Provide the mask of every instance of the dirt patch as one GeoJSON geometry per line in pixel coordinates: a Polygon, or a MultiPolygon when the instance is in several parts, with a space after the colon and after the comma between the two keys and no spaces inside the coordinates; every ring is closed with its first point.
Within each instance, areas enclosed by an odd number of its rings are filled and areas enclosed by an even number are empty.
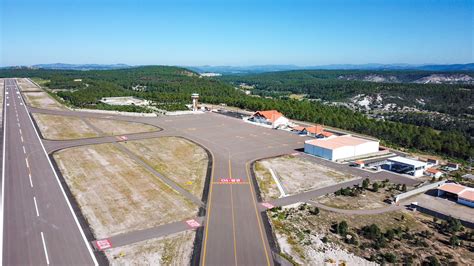
{"type": "Polygon", "coordinates": [[[325,187],[358,178],[358,177],[352,175],[339,172],[324,166],[315,163],[305,159],[306,158],[291,156],[282,156],[279,157],[261,161],[262,167],[270,168],[278,175],[283,186],[289,194],[295,194],[306,191],[325,187]]]}
{"type": "Polygon", "coordinates": [[[157,171],[166,177],[172,180],[186,190],[199,197],[202,195],[206,176],[208,161],[209,159],[205,150],[201,147],[185,139],[176,137],[163,137],[159,138],[149,139],[134,141],[129,141],[122,144],[157,171]]]}
{"type": "Polygon", "coordinates": [[[24,92],[23,95],[25,96],[27,104],[30,106],[38,108],[54,110],[64,110],[65,108],[58,102],[47,93],[45,92],[24,92]]]}
{"type": "Polygon", "coordinates": [[[105,253],[112,265],[189,265],[193,249],[193,244],[195,233],[195,231],[187,231],[167,236],[163,238],[153,239],[121,247],[109,249],[105,253]]]}
{"type": "Polygon", "coordinates": [[[33,116],[44,138],[54,140],[58,140],[77,139],[84,138],[97,137],[100,136],[81,119],[76,117],[42,114],[38,113],[34,113],[33,116]]]}
{"type": "Polygon", "coordinates": [[[90,225],[96,238],[103,238],[114,235],[152,227],[193,217],[197,214],[198,207],[181,196],[156,177],[119,150],[112,144],[101,144],[63,150],[53,155],[60,170],[90,225]]]}
{"type": "Polygon", "coordinates": [[[106,135],[116,135],[129,134],[147,132],[151,132],[159,130],[158,128],[153,126],[141,123],[123,121],[113,120],[102,119],[90,118],[86,118],[87,121],[100,130],[106,135]]]}
{"type": "Polygon", "coordinates": [[[416,213],[403,210],[374,215],[352,215],[342,214],[321,210],[317,212],[308,205],[299,205],[294,207],[274,209],[268,212],[272,226],[276,233],[283,255],[299,264],[308,265],[320,265],[325,262],[344,261],[348,265],[368,265],[370,261],[396,263],[402,264],[410,260],[413,265],[419,265],[430,256],[435,256],[443,264],[449,264],[449,262],[457,262],[461,265],[469,265],[474,259],[474,254],[469,252],[469,245],[472,245],[472,240],[463,247],[452,247],[449,243],[449,236],[439,233],[432,218],[416,213]],[[380,236],[384,240],[372,240],[367,237],[362,228],[373,224],[378,228],[380,236]],[[347,223],[347,233],[338,234],[334,225],[344,221],[347,223]],[[393,233],[389,239],[388,231],[393,233]],[[393,262],[388,261],[391,258],[393,262]]]}

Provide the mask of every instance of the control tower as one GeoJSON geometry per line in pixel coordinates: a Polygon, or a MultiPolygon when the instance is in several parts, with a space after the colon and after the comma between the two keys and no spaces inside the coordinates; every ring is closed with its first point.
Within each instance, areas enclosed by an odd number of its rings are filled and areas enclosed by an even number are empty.
{"type": "Polygon", "coordinates": [[[192,100],[192,111],[197,111],[198,109],[198,104],[199,94],[195,93],[194,92],[191,96],[192,100]]]}

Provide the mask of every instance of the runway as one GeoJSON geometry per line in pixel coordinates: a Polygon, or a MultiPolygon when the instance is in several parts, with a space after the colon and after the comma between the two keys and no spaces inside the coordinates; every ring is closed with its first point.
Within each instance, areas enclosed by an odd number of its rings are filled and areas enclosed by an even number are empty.
{"type": "Polygon", "coordinates": [[[63,191],[36,132],[16,83],[14,79],[6,79],[5,84],[4,125],[5,143],[5,167],[2,182],[2,219],[3,223],[2,260],[2,265],[93,265],[97,263],[90,246],[87,242],[71,209],[63,191]]]}

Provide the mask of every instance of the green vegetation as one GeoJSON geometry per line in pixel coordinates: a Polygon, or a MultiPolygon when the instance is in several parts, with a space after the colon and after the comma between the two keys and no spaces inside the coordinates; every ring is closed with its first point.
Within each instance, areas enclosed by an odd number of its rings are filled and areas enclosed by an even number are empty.
{"type": "MultiPolygon", "coordinates": [[[[58,91],[58,95],[74,106],[92,108],[133,109],[129,111],[146,111],[136,107],[113,107],[99,103],[100,98],[114,96],[134,96],[153,101],[157,108],[170,110],[183,109],[185,103],[190,103],[190,94],[196,92],[200,94],[202,102],[214,104],[224,103],[228,105],[250,110],[276,109],[293,119],[317,123],[340,128],[380,138],[385,145],[392,145],[464,159],[474,155],[473,142],[464,133],[455,130],[437,131],[427,127],[411,125],[397,122],[371,120],[363,114],[341,107],[332,106],[311,100],[270,99],[247,96],[230,85],[219,80],[198,77],[194,72],[179,67],[151,66],[117,70],[87,71],[74,71],[19,69],[0,69],[0,77],[11,77],[15,76],[34,77],[50,80],[48,85],[50,89],[70,89],[66,91],[58,91]],[[74,79],[83,79],[75,83],[74,79]]],[[[415,97],[419,95],[429,95],[434,98],[430,104],[435,110],[450,109],[449,112],[464,112],[466,105],[473,102],[472,86],[467,86],[454,85],[386,84],[333,79],[341,72],[327,71],[293,71],[289,72],[271,73],[241,77],[234,77],[233,81],[245,81],[249,82],[253,79],[263,79],[264,83],[256,86],[256,90],[266,88],[271,84],[274,91],[285,90],[300,94],[308,94],[311,98],[340,99],[363,92],[373,92],[384,88],[395,95],[401,93],[415,97]]],[[[231,81],[230,77],[222,80],[231,81]]]]}

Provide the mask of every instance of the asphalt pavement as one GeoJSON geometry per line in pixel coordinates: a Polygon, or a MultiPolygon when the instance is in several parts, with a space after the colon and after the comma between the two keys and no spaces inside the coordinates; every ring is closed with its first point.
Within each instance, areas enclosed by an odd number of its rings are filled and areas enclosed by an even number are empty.
{"type": "Polygon", "coordinates": [[[5,167],[2,182],[2,218],[3,223],[2,256],[2,265],[45,265],[49,264],[62,265],[93,265],[97,262],[67,199],[39,139],[24,103],[17,85],[14,79],[5,79],[5,101],[4,112],[5,126],[4,130],[5,138],[5,167]]]}

